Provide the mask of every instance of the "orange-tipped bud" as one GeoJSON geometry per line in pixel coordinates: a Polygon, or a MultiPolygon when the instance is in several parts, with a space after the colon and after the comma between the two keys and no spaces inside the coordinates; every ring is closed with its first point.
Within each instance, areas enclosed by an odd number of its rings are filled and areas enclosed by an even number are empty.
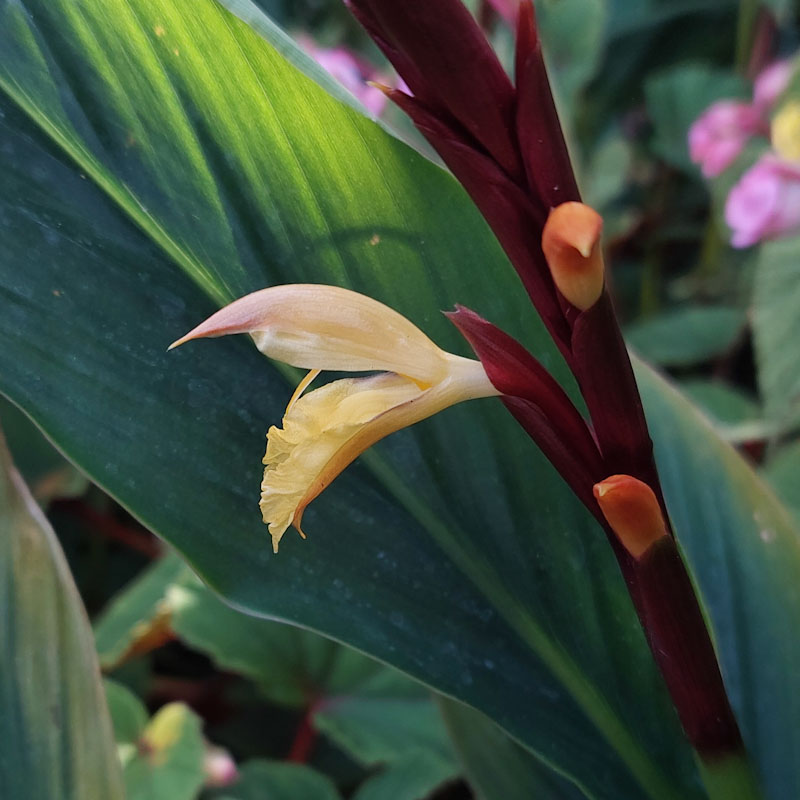
{"type": "Polygon", "coordinates": [[[607,521],[619,540],[632,556],[638,560],[656,541],[668,535],[665,521],[658,501],[652,489],[646,483],[627,475],[613,475],[593,487],[594,495],[607,521]]]}
{"type": "Polygon", "coordinates": [[[584,311],[594,305],[602,293],[604,282],[604,265],[600,242],[603,224],[601,216],[589,206],[578,202],[565,202],[552,210],[544,227],[542,238],[542,248],[556,286],[563,296],[578,309],[584,311]]]}

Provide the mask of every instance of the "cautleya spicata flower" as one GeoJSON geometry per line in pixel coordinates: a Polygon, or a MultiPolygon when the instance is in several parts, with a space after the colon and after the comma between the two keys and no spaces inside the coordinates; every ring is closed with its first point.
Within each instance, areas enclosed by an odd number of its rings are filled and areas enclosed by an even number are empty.
{"type": "Polygon", "coordinates": [[[420,421],[463,400],[499,395],[480,362],[443,351],[404,316],[375,300],[344,288],[310,284],[295,284],[266,288],[232,302],[170,346],[175,347],[192,339],[248,332],[261,352],[272,358],[310,371],[297,388],[286,409],[281,426],[269,428],[260,504],[263,520],[269,526],[275,552],[285,531],[291,525],[304,537],[300,523],[305,509],[356,457],[385,436],[420,421]],[[369,376],[341,378],[304,395],[305,390],[321,371],[378,372],[369,376]]]}

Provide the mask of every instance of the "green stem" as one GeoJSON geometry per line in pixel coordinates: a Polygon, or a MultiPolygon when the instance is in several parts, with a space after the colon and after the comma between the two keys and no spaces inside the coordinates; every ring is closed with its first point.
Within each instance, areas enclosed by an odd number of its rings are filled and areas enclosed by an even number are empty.
{"type": "Polygon", "coordinates": [[[740,73],[746,73],[749,62],[757,19],[761,4],[760,0],[740,0],[737,27],[736,54],[736,66],[740,73]]]}
{"type": "Polygon", "coordinates": [[[730,755],[718,761],[704,762],[698,759],[698,764],[702,779],[708,793],[710,800],[759,800],[763,797],[752,769],[744,753],[730,755]]]}
{"type": "Polygon", "coordinates": [[[719,271],[721,260],[721,253],[724,242],[715,218],[713,208],[705,228],[698,265],[695,270],[695,276],[701,280],[715,276],[719,271]]]}

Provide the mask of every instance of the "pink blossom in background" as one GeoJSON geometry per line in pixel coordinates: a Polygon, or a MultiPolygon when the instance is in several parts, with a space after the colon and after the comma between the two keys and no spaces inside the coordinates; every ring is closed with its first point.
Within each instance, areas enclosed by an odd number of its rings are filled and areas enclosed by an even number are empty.
{"type": "Polygon", "coordinates": [[[518,14],[519,10],[520,0],[488,0],[488,2],[502,18],[512,25],[516,24],[518,14]]]}
{"type": "Polygon", "coordinates": [[[369,64],[343,47],[328,49],[318,47],[309,37],[300,37],[298,41],[305,51],[361,102],[368,111],[375,116],[379,116],[385,108],[388,99],[380,90],[368,85],[366,81],[387,82],[386,78],[382,76],[369,64]]]}
{"type": "Polygon", "coordinates": [[[725,210],[725,220],[733,232],[731,243],[734,247],[743,248],[764,240],[778,237],[796,231],[800,231],[800,166],[784,161],[768,153],[744,174],[728,195],[725,210]]]}
{"type": "Polygon", "coordinates": [[[236,765],[231,755],[223,748],[212,745],[207,745],[204,757],[205,785],[213,788],[229,786],[237,780],[239,775],[236,765]]]}
{"type": "Polygon", "coordinates": [[[712,104],[692,125],[688,134],[690,156],[692,160],[700,165],[703,175],[707,177],[715,177],[727,168],[741,152],[749,138],[756,133],[766,131],[765,123],[758,109],[754,106],[741,101],[722,100],[712,104]]]}
{"type": "Polygon", "coordinates": [[[789,59],[775,62],[763,70],[755,80],[754,89],[754,105],[763,112],[767,112],[776,102],[781,95],[787,88],[795,68],[794,61],[789,59]]]}

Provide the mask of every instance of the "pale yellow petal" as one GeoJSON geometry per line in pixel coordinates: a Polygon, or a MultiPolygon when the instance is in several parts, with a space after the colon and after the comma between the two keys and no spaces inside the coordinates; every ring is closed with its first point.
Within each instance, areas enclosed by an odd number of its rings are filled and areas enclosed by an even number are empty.
{"type": "MultiPolygon", "coordinates": [[[[269,431],[260,505],[264,521],[269,527],[275,549],[286,529],[293,523],[299,526],[298,514],[336,475],[323,479],[330,471],[331,462],[338,462],[337,455],[346,451],[347,442],[361,431],[367,423],[394,407],[420,396],[423,392],[413,381],[393,374],[382,374],[374,377],[337,380],[298,399],[284,415],[282,430],[273,426],[269,431]]],[[[346,467],[349,462],[339,465],[336,474],[346,467]]]]}
{"type": "Polygon", "coordinates": [[[194,338],[220,336],[233,333],[250,333],[259,349],[270,357],[301,368],[334,371],[387,371],[405,375],[425,384],[431,384],[441,379],[445,373],[444,353],[416,326],[396,311],[373,299],[344,288],[312,284],[291,284],[263,289],[241,298],[220,310],[172,345],[176,346],[194,338]]]}
{"type": "Polygon", "coordinates": [[[264,522],[268,524],[275,551],[285,530],[292,524],[299,531],[304,510],[347,466],[369,447],[389,434],[420,421],[458,402],[498,394],[479,362],[446,354],[447,371],[444,379],[430,388],[422,389],[412,380],[393,374],[335,381],[300,398],[285,415],[282,429],[272,427],[269,432],[260,505],[264,522]]]}

